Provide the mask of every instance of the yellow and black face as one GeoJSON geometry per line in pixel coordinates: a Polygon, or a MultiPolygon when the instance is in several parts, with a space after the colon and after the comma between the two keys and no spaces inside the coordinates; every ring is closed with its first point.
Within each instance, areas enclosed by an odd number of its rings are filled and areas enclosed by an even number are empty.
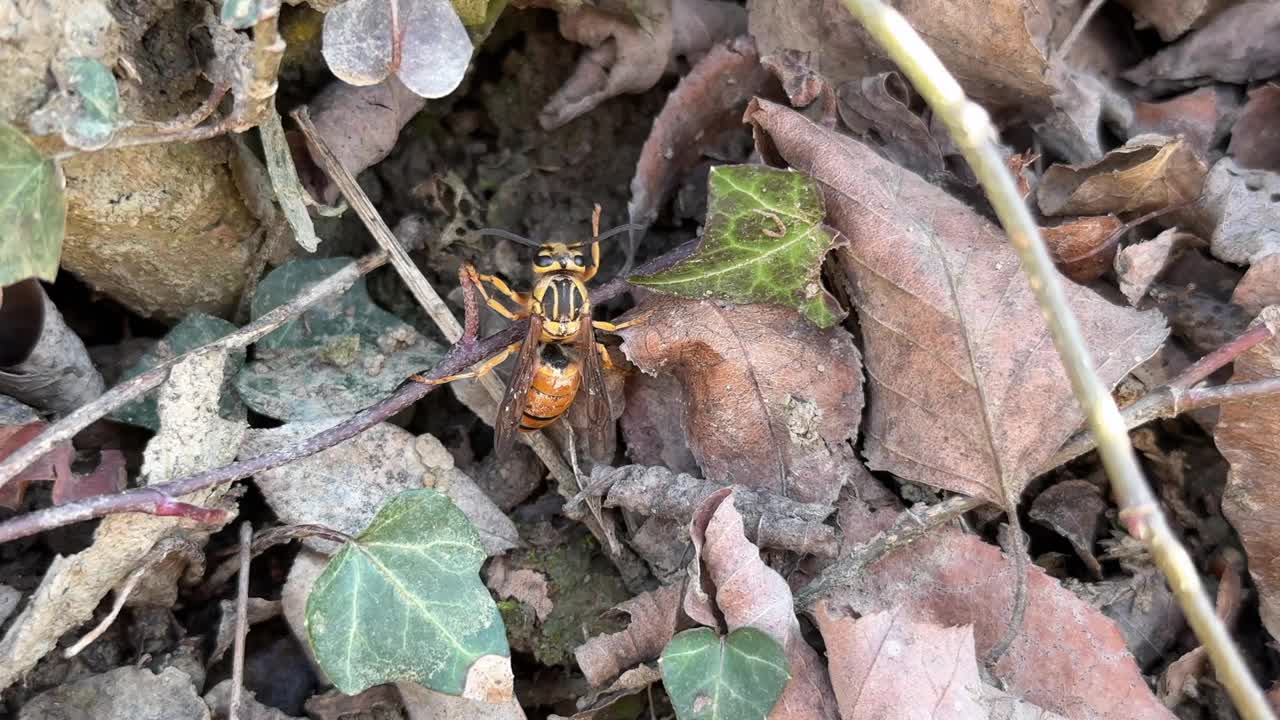
{"type": "Polygon", "coordinates": [[[581,244],[570,245],[563,243],[548,243],[541,246],[534,260],[533,267],[535,273],[540,274],[555,272],[569,272],[581,274],[585,274],[593,267],[592,258],[585,247],[581,244]]]}

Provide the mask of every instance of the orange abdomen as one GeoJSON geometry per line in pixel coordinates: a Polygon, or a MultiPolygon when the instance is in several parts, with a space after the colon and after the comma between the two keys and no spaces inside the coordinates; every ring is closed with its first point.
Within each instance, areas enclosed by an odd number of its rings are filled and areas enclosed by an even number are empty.
{"type": "Polygon", "coordinates": [[[552,423],[568,410],[573,401],[581,382],[580,364],[571,362],[553,345],[556,351],[545,352],[530,385],[523,415],[520,421],[520,431],[525,432],[540,429],[552,423]]]}

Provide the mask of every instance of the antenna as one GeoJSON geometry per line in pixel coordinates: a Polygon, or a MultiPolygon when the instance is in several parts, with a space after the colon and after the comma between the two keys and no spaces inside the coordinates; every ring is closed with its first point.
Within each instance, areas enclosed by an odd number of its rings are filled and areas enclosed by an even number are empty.
{"type": "Polygon", "coordinates": [[[499,237],[528,246],[537,248],[542,246],[542,244],[532,240],[505,230],[494,228],[484,228],[477,231],[480,236],[492,236],[499,237]]]}

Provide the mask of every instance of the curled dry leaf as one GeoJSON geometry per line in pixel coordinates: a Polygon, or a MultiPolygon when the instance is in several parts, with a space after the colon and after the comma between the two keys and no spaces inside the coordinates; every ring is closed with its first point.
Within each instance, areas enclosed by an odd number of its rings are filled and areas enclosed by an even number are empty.
{"type": "Polygon", "coordinates": [[[976,660],[972,627],[945,627],[913,620],[900,610],[879,612],[856,618],[823,600],[816,609],[816,620],[826,646],[830,672],[842,720],[879,720],[883,718],[929,718],[935,720],[975,720],[988,717],[980,699],[983,693],[976,660]]]}
{"type": "Polygon", "coordinates": [[[621,420],[621,432],[626,441],[627,455],[631,460],[640,465],[664,467],[678,473],[698,473],[698,466],[683,430],[685,426],[685,408],[679,381],[672,375],[651,376],[641,373],[627,380],[625,387],[626,398],[624,411],[621,420]]]}
{"type": "Polygon", "coordinates": [[[781,82],[783,90],[793,107],[800,108],[807,107],[817,100],[821,100],[818,111],[823,126],[833,127],[837,121],[837,112],[835,92],[813,65],[811,53],[788,49],[782,50],[761,58],[761,63],[781,82]]]}
{"type": "Polygon", "coordinates": [[[639,595],[617,606],[617,610],[630,615],[630,623],[625,630],[592,638],[576,649],[574,654],[580,668],[592,686],[599,687],[636,664],[656,659],[675,633],[681,600],[681,588],[679,584],[665,586],[639,595]]]}
{"type": "Polygon", "coordinates": [[[740,126],[741,112],[747,101],[764,87],[769,77],[767,70],[763,67],[751,38],[743,36],[713,47],[680,82],[668,97],[643,146],[630,187],[631,197],[628,207],[630,222],[650,225],[656,217],[659,208],[673,188],[680,175],[699,161],[704,147],[715,140],[723,130],[740,126]]]}
{"type": "MultiPolygon", "coordinates": [[[[1280,510],[1280,447],[1275,440],[1280,434],[1280,397],[1275,395],[1248,402],[1225,404],[1221,408],[1214,436],[1218,448],[1231,465],[1222,502],[1223,512],[1238,533],[1249,559],[1249,570],[1259,593],[1261,620],[1274,639],[1280,637],[1280,538],[1275,531],[1275,518],[1280,510]]],[[[1280,338],[1275,336],[1236,357],[1231,380],[1234,384],[1280,376],[1280,338]]],[[[1265,323],[1275,333],[1280,333],[1280,306],[1271,306],[1262,310],[1255,323],[1265,323]]]]}
{"type": "Polygon", "coordinates": [[[726,306],[710,301],[694,301],[656,295],[650,297],[634,312],[646,321],[622,332],[626,356],[646,373],[672,373],[681,383],[685,400],[685,430],[693,453],[707,480],[720,484],[735,483],[805,502],[830,503],[835,499],[851,463],[858,462],[850,444],[857,432],[862,410],[860,355],[848,332],[838,326],[821,331],[791,309],[761,305],[726,306]]]}
{"type": "Polygon", "coordinates": [[[1127,246],[1118,253],[1115,259],[1115,269],[1121,291],[1133,306],[1138,306],[1161,276],[1178,258],[1186,247],[1188,240],[1193,238],[1174,227],[1162,232],[1154,239],[1127,246]]]}
{"type": "Polygon", "coordinates": [[[1068,540],[1077,554],[1090,570],[1095,578],[1102,579],[1102,569],[1093,551],[1094,545],[1105,525],[1105,514],[1108,504],[1097,486],[1087,480],[1073,479],[1054,484],[1035,498],[1029,512],[1031,519],[1055,532],[1068,540]]]}
{"type": "Polygon", "coordinates": [[[843,83],[836,90],[840,118],[846,126],[865,141],[875,138],[886,157],[918,174],[931,179],[945,176],[947,168],[941,143],[933,135],[927,117],[912,109],[918,102],[911,87],[897,72],[889,71],[880,74],[843,83]]]}
{"type": "Polygon", "coordinates": [[[549,590],[546,576],[539,572],[525,568],[514,568],[502,557],[496,557],[485,570],[486,585],[502,599],[515,599],[532,607],[539,622],[544,622],[550,614],[554,606],[549,594],[549,590]]]}
{"type": "Polygon", "coordinates": [[[1122,4],[1129,8],[1134,15],[1137,27],[1154,27],[1164,41],[1169,42],[1191,29],[1202,25],[1215,14],[1231,4],[1234,0],[1122,0],[1122,4]]]}
{"type": "MultiPolygon", "coordinates": [[[[71,463],[74,457],[74,448],[69,440],[58,444],[54,449],[0,487],[0,506],[15,511],[21,508],[27,487],[34,481],[53,481],[58,485],[72,480],[71,463]]],[[[48,423],[38,419],[32,410],[29,421],[0,425],[0,459],[6,458],[48,427],[48,423]]]]}
{"type": "Polygon", "coordinates": [[[1280,74],[1280,46],[1273,41],[1280,29],[1280,6],[1268,0],[1251,0],[1234,5],[1218,14],[1206,25],[1159,52],[1124,74],[1126,79],[1157,91],[1200,85],[1207,79],[1228,83],[1243,84],[1280,74]]]}
{"type": "MultiPolygon", "coordinates": [[[[862,144],[819,127],[788,108],[761,101],[749,108],[748,119],[757,126],[758,146],[823,181],[830,222],[851,240],[837,253],[849,277],[864,336],[870,392],[865,451],[870,468],[1004,505],[1042,467],[1082,419],[1039,310],[1015,254],[997,227],[913,174],[886,162],[862,144]],[[989,437],[982,418],[989,418],[989,437]]],[[[1168,333],[1159,314],[1118,307],[1082,286],[1067,284],[1068,299],[1077,317],[1090,318],[1083,330],[1103,382],[1111,386],[1159,348],[1168,333]]]]}
{"type": "MultiPolygon", "coordinates": [[[[837,531],[823,522],[834,510],[830,505],[801,503],[778,495],[738,487],[735,492],[735,503],[743,517],[749,540],[759,546],[783,549],[831,558],[838,549],[837,531]]],[[[593,471],[592,482],[610,477],[610,484],[603,505],[610,508],[618,507],[633,513],[658,517],[687,524],[704,501],[723,486],[685,474],[677,474],[666,468],[634,465],[613,469],[597,465],[593,471]]]]}
{"type": "Polygon", "coordinates": [[[1053,226],[1041,228],[1042,235],[1058,267],[1065,276],[1076,282],[1083,283],[1091,282],[1101,276],[1111,266],[1116,253],[1116,244],[1123,224],[1114,214],[1075,218],[1053,226]]]}
{"type": "Polygon", "coordinates": [[[1038,204],[1045,215],[1101,215],[1109,213],[1148,213],[1193,202],[1198,198],[1204,185],[1207,168],[1185,140],[1153,136],[1138,136],[1122,147],[1110,152],[1100,161],[1081,165],[1054,165],[1047,169],[1037,189],[1038,204]]]}
{"type": "Polygon", "coordinates": [[[1228,150],[1240,167],[1273,171],[1280,171],[1280,86],[1273,82],[1255,88],[1250,91],[1245,105],[1231,131],[1231,140],[1228,150]]]}
{"type": "Polygon", "coordinates": [[[742,627],[753,627],[762,631],[781,644],[788,660],[791,676],[768,719],[773,720],[798,720],[831,719],[838,717],[835,697],[827,671],[817,653],[805,640],[793,608],[793,596],[785,579],[761,560],[759,550],[746,539],[743,529],[743,519],[734,506],[732,489],[724,488],[706,499],[690,523],[690,531],[697,553],[693,561],[697,573],[691,577],[683,605],[686,613],[701,624],[717,627],[722,616],[729,632],[742,627]]]}
{"type": "Polygon", "coordinates": [[[1129,139],[1146,133],[1171,137],[1182,136],[1201,157],[1209,157],[1210,150],[1230,132],[1240,107],[1239,91],[1232,86],[1217,85],[1202,88],[1165,100],[1134,103],[1131,122],[1125,131],[1129,139]]]}
{"type": "Polygon", "coordinates": [[[1173,216],[1173,220],[1198,236],[1208,240],[1213,256],[1227,263],[1247,265],[1268,255],[1280,252],[1280,174],[1241,169],[1233,158],[1225,157],[1215,163],[1209,173],[1199,200],[1195,205],[1173,216]]]}
{"type": "Polygon", "coordinates": [[[622,94],[643,92],[654,86],[677,57],[697,58],[717,43],[741,35],[745,30],[745,14],[740,6],[720,0],[642,0],[629,4],[634,13],[647,21],[643,25],[632,18],[583,4],[561,11],[560,32],[566,39],[591,48],[580,59],[572,75],[542,109],[538,119],[545,130],[555,129],[590,111],[606,100],[622,94]]]}
{"type": "Polygon", "coordinates": [[[1247,312],[1255,315],[1268,305],[1280,305],[1280,253],[1264,256],[1251,264],[1248,270],[1235,288],[1232,295],[1232,303],[1241,307],[1247,312]]]}

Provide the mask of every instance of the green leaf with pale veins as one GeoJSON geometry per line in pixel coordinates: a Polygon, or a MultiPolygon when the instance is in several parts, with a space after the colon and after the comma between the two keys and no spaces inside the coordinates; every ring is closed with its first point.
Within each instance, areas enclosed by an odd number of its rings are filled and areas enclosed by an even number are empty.
{"type": "Polygon", "coordinates": [[[476,532],[461,511],[445,496],[429,488],[402,492],[383,507],[363,533],[333,556],[308,597],[305,616],[309,641],[324,672],[343,693],[353,695],[377,684],[407,680],[450,695],[461,695],[468,686],[468,674],[481,658],[508,659],[509,649],[501,616],[477,573],[486,556],[476,532]]]}
{"type": "Polygon", "coordinates": [[[97,149],[106,145],[111,139],[119,125],[119,99],[117,83],[113,73],[100,61],[90,58],[73,58],[67,62],[67,85],[66,90],[75,101],[75,110],[68,118],[62,133],[64,139],[73,146],[84,149],[97,149]]]}
{"type": "Polygon", "coordinates": [[[662,678],[679,720],[764,720],[774,707],[790,677],[788,662],[780,643],[762,631],[752,627],[742,627],[723,637],[708,628],[696,628],[679,633],[668,643],[659,660],[662,678]]]}
{"type": "Polygon", "coordinates": [[[23,133],[7,123],[0,122],[0,229],[0,286],[9,285],[32,276],[52,282],[57,274],[65,226],[66,204],[62,172],[53,161],[44,157],[23,133]]]}
{"type": "Polygon", "coordinates": [[[630,282],[660,292],[692,299],[718,298],[737,304],[766,303],[793,307],[818,327],[829,328],[845,315],[837,303],[822,287],[820,273],[822,261],[834,243],[835,233],[824,225],[825,203],[817,183],[804,174],[756,165],[716,166],[710,172],[708,208],[703,241],[696,254],[668,269],[651,275],[630,277],[630,282]]]}

